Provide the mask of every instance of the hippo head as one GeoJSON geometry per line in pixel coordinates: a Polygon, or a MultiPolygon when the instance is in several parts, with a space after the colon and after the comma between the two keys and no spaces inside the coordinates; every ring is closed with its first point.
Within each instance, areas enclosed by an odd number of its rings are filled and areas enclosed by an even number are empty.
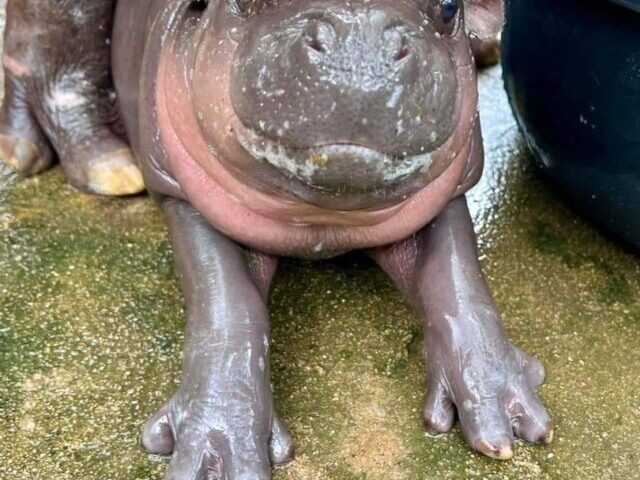
{"type": "MultiPolygon", "coordinates": [[[[457,158],[468,144],[474,124],[477,99],[473,61],[464,27],[462,0],[213,0],[192,2],[182,40],[184,56],[183,84],[175,88],[188,90],[198,129],[211,157],[238,181],[264,193],[327,208],[345,210],[384,208],[402,201],[434,180],[457,158]]],[[[203,169],[215,176],[217,170],[203,154],[198,161],[203,169]]]]}

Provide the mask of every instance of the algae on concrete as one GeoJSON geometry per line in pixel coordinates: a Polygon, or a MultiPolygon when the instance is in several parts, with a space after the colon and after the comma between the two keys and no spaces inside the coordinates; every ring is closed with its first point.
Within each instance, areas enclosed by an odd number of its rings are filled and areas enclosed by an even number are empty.
{"type": "MultiPolygon", "coordinates": [[[[469,196],[479,232],[484,268],[514,342],[543,360],[549,376],[541,394],[556,423],[556,441],[549,447],[519,445],[514,461],[502,463],[483,458],[466,447],[458,430],[443,438],[428,438],[420,423],[426,384],[423,372],[420,323],[386,278],[369,260],[357,254],[327,262],[283,261],[270,299],[273,328],[273,380],[277,407],[296,438],[298,456],[292,464],[276,472],[276,480],[569,479],[639,479],[640,449],[640,261],[604,238],[560,204],[532,166],[506,103],[498,67],[481,75],[482,112],[488,159],[485,177],[469,196]]],[[[58,168],[36,179],[21,179],[0,169],[0,478],[15,480],[160,480],[167,460],[147,455],[137,443],[141,424],[177,388],[184,327],[183,303],[172,262],[170,246],[161,214],[150,199],[107,200],[78,193],[66,185],[58,168]]]]}

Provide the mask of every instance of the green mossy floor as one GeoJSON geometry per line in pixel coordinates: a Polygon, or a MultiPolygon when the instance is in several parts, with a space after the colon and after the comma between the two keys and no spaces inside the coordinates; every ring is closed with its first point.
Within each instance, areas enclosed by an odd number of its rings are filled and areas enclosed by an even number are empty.
{"type": "MultiPolygon", "coordinates": [[[[482,110],[489,162],[484,179],[470,196],[479,232],[484,267],[514,342],[543,360],[549,375],[541,394],[557,424],[556,440],[551,447],[519,446],[515,460],[501,464],[472,453],[456,431],[441,440],[425,437],[420,417],[426,387],[421,356],[422,344],[418,318],[408,309],[385,276],[365,258],[355,255],[328,262],[284,261],[277,277],[271,301],[274,345],[272,363],[277,406],[297,441],[297,461],[276,473],[277,480],[566,479],[640,479],[640,261],[602,237],[558,202],[532,167],[503,95],[499,68],[482,74],[482,110]]],[[[106,200],[80,194],[67,187],[58,169],[36,179],[22,180],[0,169],[0,480],[102,480],[161,479],[166,461],[147,455],[137,444],[141,424],[175,389],[179,380],[183,326],[183,307],[164,222],[150,199],[106,200]]]]}

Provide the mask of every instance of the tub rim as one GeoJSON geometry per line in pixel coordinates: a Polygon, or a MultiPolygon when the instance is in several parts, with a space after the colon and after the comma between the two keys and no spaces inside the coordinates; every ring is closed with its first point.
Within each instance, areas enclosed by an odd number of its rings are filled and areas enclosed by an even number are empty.
{"type": "Polygon", "coordinates": [[[610,1],[621,6],[625,7],[640,13],[640,0],[608,0],[610,1]]]}

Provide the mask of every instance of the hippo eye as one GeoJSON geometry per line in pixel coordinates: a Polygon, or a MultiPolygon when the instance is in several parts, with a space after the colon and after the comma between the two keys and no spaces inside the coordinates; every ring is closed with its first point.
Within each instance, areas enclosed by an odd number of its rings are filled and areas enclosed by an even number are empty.
{"type": "Polygon", "coordinates": [[[459,2],[458,0],[441,0],[441,14],[442,22],[446,25],[448,25],[455,21],[456,18],[460,9],[459,2]]]}
{"type": "Polygon", "coordinates": [[[428,11],[428,14],[431,19],[436,30],[440,33],[449,36],[455,36],[459,29],[462,23],[461,19],[462,15],[462,0],[434,0],[429,3],[430,7],[428,11]]]}

